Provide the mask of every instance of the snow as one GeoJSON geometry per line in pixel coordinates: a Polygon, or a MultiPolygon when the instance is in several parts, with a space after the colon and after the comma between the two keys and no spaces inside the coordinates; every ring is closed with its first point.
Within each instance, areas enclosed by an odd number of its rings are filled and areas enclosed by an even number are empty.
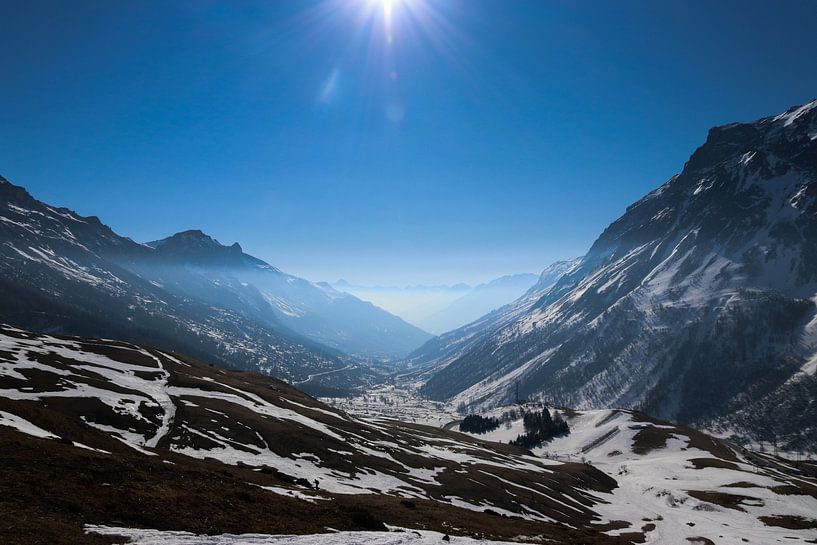
{"type": "MultiPolygon", "coordinates": [[[[690,448],[686,436],[678,434],[668,440],[666,447],[645,456],[635,454],[632,449],[634,435],[646,424],[634,421],[630,412],[606,411],[589,411],[570,421],[572,432],[568,437],[557,439],[535,451],[541,456],[560,461],[588,461],[617,480],[620,487],[611,495],[599,494],[599,499],[610,503],[597,508],[607,520],[628,520],[632,526],[628,530],[636,530],[643,526],[645,514],[661,519],[648,537],[648,543],[687,543],[686,537],[729,535],[727,544],[745,539],[773,541],[789,531],[767,526],[757,519],[762,515],[791,514],[812,518],[817,511],[817,503],[810,497],[782,496],[766,489],[783,483],[775,477],[758,472],[750,465],[741,462],[736,470],[719,468],[695,469],[688,460],[695,458],[713,458],[711,453],[690,448]],[[745,504],[748,514],[743,514],[696,499],[688,494],[688,490],[715,491],[756,497],[759,501],[745,504]],[[735,517],[744,518],[746,531],[727,530],[723,526],[735,517]],[[746,490],[727,487],[734,482],[748,482],[767,488],[746,490]]],[[[422,415],[435,414],[427,420],[438,424],[445,419],[445,411],[434,412],[436,404],[408,396],[406,391],[392,387],[373,391],[349,404],[337,399],[338,406],[350,406],[362,412],[371,423],[379,421],[371,415],[387,415],[391,418],[411,420],[413,412],[419,408],[422,415]]],[[[476,461],[465,449],[447,448],[439,444],[426,444],[421,449],[427,457],[447,460],[464,466],[476,461]]],[[[502,424],[496,431],[474,437],[487,441],[509,442],[524,431],[521,420],[502,424]]],[[[479,511],[494,507],[465,501],[455,497],[446,497],[454,505],[479,511]]],[[[499,416],[507,407],[488,412],[485,416],[499,416]]],[[[648,424],[655,427],[674,430],[673,426],[648,424]]],[[[812,535],[807,531],[794,531],[794,535],[812,535]]],[[[553,498],[568,508],[578,507],[553,498]]],[[[529,518],[537,518],[537,514],[528,512],[529,518]]],[[[510,493],[515,488],[505,483],[510,493]]],[[[460,416],[451,412],[450,417],[460,416]]]]}
{"type": "Polygon", "coordinates": [[[788,127],[795,123],[801,116],[806,115],[813,109],[817,108],[817,99],[779,115],[773,118],[774,122],[784,121],[783,126],[788,127]]]}
{"type": "Polygon", "coordinates": [[[218,443],[220,447],[208,449],[197,449],[172,445],[170,450],[183,455],[199,459],[212,458],[234,466],[240,463],[258,467],[265,466],[274,467],[285,474],[301,476],[312,482],[318,479],[321,489],[338,494],[353,494],[390,493],[401,496],[412,497],[424,497],[423,491],[396,477],[376,471],[363,468],[353,476],[320,465],[320,462],[305,458],[295,459],[278,455],[267,448],[262,449],[248,445],[242,445],[242,449],[234,448],[229,440],[212,431],[197,430],[187,427],[187,431],[198,434],[218,443]]]}
{"type": "Polygon", "coordinates": [[[295,498],[311,503],[317,503],[318,500],[330,500],[331,498],[324,497],[318,494],[307,494],[299,490],[296,490],[272,486],[259,486],[263,489],[279,495],[295,498]]]}
{"type": "Polygon", "coordinates": [[[210,390],[203,390],[195,388],[173,387],[167,387],[168,394],[177,397],[214,399],[242,406],[260,414],[280,420],[286,420],[298,423],[306,427],[314,429],[328,436],[338,440],[344,440],[342,436],[323,423],[305,416],[295,411],[283,408],[269,402],[251,393],[220,383],[214,382],[220,386],[235,391],[236,394],[227,393],[210,390]]]}
{"type": "MultiPolygon", "coordinates": [[[[817,499],[807,496],[777,494],[770,488],[786,484],[789,478],[755,467],[744,460],[737,462],[734,469],[711,467],[696,469],[690,460],[697,458],[714,459],[713,454],[690,446],[688,437],[672,426],[657,425],[638,421],[628,411],[599,410],[583,412],[568,421],[571,431],[569,435],[556,438],[533,451],[538,455],[564,461],[586,461],[615,479],[619,486],[610,494],[596,494],[603,502],[593,508],[603,516],[602,522],[621,520],[628,521],[632,526],[609,533],[618,534],[640,529],[648,520],[657,527],[647,534],[647,544],[689,545],[689,538],[704,536],[719,544],[760,543],[776,543],[786,536],[797,539],[817,538],[817,530],[789,530],[765,525],[758,517],[778,515],[800,516],[809,519],[817,518],[817,499]],[[633,452],[634,437],[646,425],[673,431],[664,447],[641,456],[633,452]],[[699,500],[691,496],[688,491],[711,491],[756,498],[741,504],[742,512],[699,500]],[[729,487],[739,482],[752,484],[750,488],[729,487]]],[[[511,436],[510,431],[501,426],[497,430],[473,437],[506,442],[511,436]]],[[[521,427],[521,420],[511,424],[512,431],[521,427]]]]}
{"type": "MultiPolygon", "coordinates": [[[[121,528],[91,525],[85,525],[86,533],[105,536],[120,536],[130,539],[131,545],[351,545],[438,545],[443,542],[443,534],[435,532],[398,529],[390,532],[338,532],[321,534],[301,535],[224,534],[216,536],[205,536],[182,532],[121,528]]],[[[494,544],[499,545],[511,545],[511,542],[490,541],[456,536],[450,538],[450,543],[462,545],[494,544]]]]}
{"type": "Polygon", "coordinates": [[[157,427],[156,431],[150,438],[128,430],[123,430],[88,421],[88,425],[119,437],[127,444],[134,447],[154,447],[168,433],[175,411],[175,406],[169,396],[167,384],[168,375],[157,358],[144,350],[132,349],[138,353],[151,356],[156,362],[156,368],[124,363],[83,349],[78,342],[45,337],[46,341],[21,339],[0,334],[0,349],[16,354],[16,361],[0,361],[0,374],[17,378],[25,378],[21,371],[28,369],[48,372],[61,376],[59,384],[60,389],[42,392],[32,392],[14,389],[0,390],[0,397],[19,400],[40,400],[53,397],[74,398],[96,398],[116,412],[157,427]],[[81,377],[69,371],[37,362],[34,358],[37,354],[44,356],[55,355],[71,363],[73,367],[93,376],[99,376],[115,386],[117,391],[94,386],[81,381],[81,377]],[[157,424],[140,413],[139,408],[143,404],[149,407],[159,406],[162,410],[161,422],[157,424]],[[143,378],[136,373],[153,372],[158,376],[153,380],[143,378]]]}
{"type": "Polygon", "coordinates": [[[59,437],[45,430],[18,416],[4,411],[0,411],[0,426],[4,426],[11,427],[19,431],[32,436],[40,438],[54,439],[58,439],[59,437]]]}
{"type": "MultiPolygon", "coordinates": [[[[163,410],[161,427],[157,431],[155,435],[144,444],[148,447],[153,449],[158,445],[159,441],[168,434],[176,412],[176,407],[169,395],[165,396],[157,396],[159,404],[163,410]]],[[[165,369],[160,359],[146,351],[142,349],[142,353],[149,356],[156,361],[158,367],[162,372],[161,387],[167,391],[167,382],[170,375],[165,369]]]]}

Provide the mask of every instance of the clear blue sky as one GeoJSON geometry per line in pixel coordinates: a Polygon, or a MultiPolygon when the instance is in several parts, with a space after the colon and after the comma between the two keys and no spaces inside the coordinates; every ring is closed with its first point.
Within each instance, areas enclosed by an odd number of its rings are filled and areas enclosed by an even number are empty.
{"type": "Polygon", "coordinates": [[[240,242],[248,251],[288,271],[316,280],[344,278],[357,283],[477,282],[506,273],[538,271],[553,260],[582,254],[606,225],[636,199],[677,172],[711,126],[775,113],[817,96],[817,6],[813,1],[763,2],[472,0],[394,0],[390,45],[382,7],[365,0],[184,1],[0,1],[0,173],[47,201],[98,216],[121,233],[143,242],[190,228],[201,228],[225,243],[240,242]]]}

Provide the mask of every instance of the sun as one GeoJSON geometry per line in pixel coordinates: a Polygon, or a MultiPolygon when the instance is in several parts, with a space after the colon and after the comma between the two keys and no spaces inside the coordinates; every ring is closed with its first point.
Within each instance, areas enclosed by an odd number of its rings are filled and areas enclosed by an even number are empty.
{"type": "Polygon", "coordinates": [[[386,32],[386,38],[389,43],[393,42],[393,29],[394,25],[395,11],[400,9],[408,0],[368,0],[377,9],[382,12],[383,20],[386,32]]]}

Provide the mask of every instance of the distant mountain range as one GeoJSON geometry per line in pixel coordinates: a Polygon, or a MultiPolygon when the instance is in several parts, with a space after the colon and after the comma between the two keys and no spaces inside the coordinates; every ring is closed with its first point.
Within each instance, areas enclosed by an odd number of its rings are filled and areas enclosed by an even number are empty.
{"type": "Polygon", "coordinates": [[[500,307],[518,298],[537,282],[538,276],[534,274],[525,273],[504,276],[483,284],[473,286],[463,283],[451,285],[415,285],[403,287],[391,286],[366,286],[354,285],[344,280],[340,280],[333,285],[335,289],[352,294],[381,306],[429,332],[439,334],[452,330],[468,323],[491,311],[500,307]]]}
{"type": "Polygon", "coordinates": [[[565,267],[557,281],[474,323],[430,341],[409,358],[430,377],[423,390],[429,396],[475,406],[489,406],[515,400],[517,384],[522,397],[536,396],[577,408],[639,407],[656,416],[702,425],[728,435],[732,430],[756,440],[775,440],[793,449],[817,445],[817,130],[817,100],[752,123],[735,123],[711,129],[705,143],[689,159],[682,172],[631,206],[601,234],[584,258],[565,267]]]}
{"type": "Polygon", "coordinates": [[[337,388],[359,383],[365,370],[344,354],[391,356],[407,352],[423,343],[430,335],[379,308],[353,297],[284,273],[269,264],[244,253],[239,245],[225,246],[199,231],[189,231],[145,245],[117,234],[95,217],[82,217],[67,209],[51,206],[36,199],[23,189],[0,177],[0,321],[35,330],[122,339],[182,352],[220,365],[261,371],[294,382],[309,380],[312,387],[324,380],[337,388]]]}

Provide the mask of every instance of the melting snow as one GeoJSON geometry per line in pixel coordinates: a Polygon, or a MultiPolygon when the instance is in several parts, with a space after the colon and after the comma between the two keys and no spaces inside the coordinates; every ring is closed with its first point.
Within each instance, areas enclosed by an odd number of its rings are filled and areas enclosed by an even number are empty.
{"type": "MultiPolygon", "coordinates": [[[[388,532],[341,532],[306,535],[276,535],[246,534],[242,535],[224,534],[216,536],[204,536],[183,532],[120,528],[102,526],[86,525],[86,533],[107,536],[120,536],[129,538],[132,545],[351,545],[438,545],[443,542],[443,534],[427,531],[403,530],[388,532]]],[[[482,544],[511,545],[511,542],[490,541],[461,537],[450,537],[450,543],[464,545],[473,545],[482,544]]]]}

